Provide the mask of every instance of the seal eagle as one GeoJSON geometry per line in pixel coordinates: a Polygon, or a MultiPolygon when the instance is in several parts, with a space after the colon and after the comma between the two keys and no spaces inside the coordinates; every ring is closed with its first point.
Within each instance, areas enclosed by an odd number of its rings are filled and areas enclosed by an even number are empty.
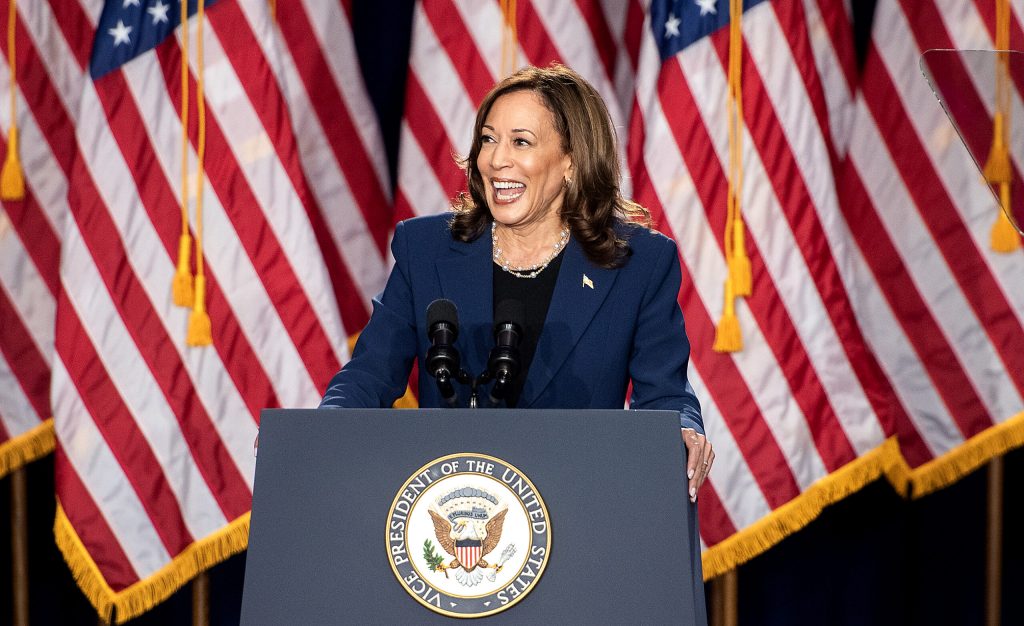
{"type": "Polygon", "coordinates": [[[499,565],[490,565],[483,557],[493,551],[500,541],[504,520],[508,509],[504,508],[485,523],[479,520],[456,519],[454,525],[433,510],[429,510],[432,519],[436,537],[442,548],[450,555],[454,557],[450,563],[437,567],[442,571],[462,567],[467,574],[478,567],[482,569],[492,568],[499,569],[499,565]]]}

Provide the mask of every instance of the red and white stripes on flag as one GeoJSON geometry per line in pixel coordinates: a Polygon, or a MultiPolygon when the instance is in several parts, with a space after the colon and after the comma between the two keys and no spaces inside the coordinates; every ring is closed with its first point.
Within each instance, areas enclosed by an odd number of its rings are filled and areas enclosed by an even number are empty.
{"type": "MultiPolygon", "coordinates": [[[[906,1],[880,0],[876,8],[871,45],[863,72],[849,148],[849,159],[840,185],[843,209],[856,250],[847,276],[860,292],[855,304],[869,346],[876,355],[897,397],[894,425],[904,455],[911,467],[915,493],[926,493],[950,483],[992,457],[1024,443],[1024,269],[1024,252],[996,253],[989,248],[989,232],[999,210],[971,158],[921,74],[919,59],[924,51],[935,48],[994,49],[996,2],[944,0],[906,1]]],[[[1012,3],[1011,48],[1021,49],[1024,2],[1012,3]]],[[[1021,97],[1019,84],[1012,95],[1019,110],[1021,97]]],[[[963,93],[962,97],[984,102],[976,93],[963,93]]],[[[1013,133],[1020,134],[1020,120],[1012,120],[1013,133]]],[[[977,85],[977,89],[993,89],[994,85],[977,85]]],[[[988,146],[973,146],[984,154],[988,146]]],[[[1015,162],[1018,177],[1023,164],[1015,162]]]]}
{"type": "MultiPolygon", "coordinates": [[[[0,471],[47,449],[45,421],[52,412],[57,439],[58,542],[83,589],[102,615],[130,619],[167,596],[193,574],[245,547],[258,410],[267,406],[311,406],[345,357],[345,338],[361,329],[387,272],[387,243],[395,220],[444,210],[466,183],[452,156],[468,152],[476,104],[513,61],[502,53],[506,17],[495,0],[423,0],[416,5],[395,199],[391,200],[382,143],[357,67],[348,0],[278,2],[275,27],[264,0],[220,0],[207,9],[204,31],[207,126],[204,242],[214,343],[202,350],[183,346],[188,312],[170,305],[180,225],[180,47],[171,40],[94,82],[87,71],[101,0],[36,0],[17,3],[17,120],[28,193],[24,201],[3,201],[0,217],[0,471]]],[[[618,128],[629,192],[652,211],[659,227],[679,240],[684,279],[680,296],[693,348],[691,374],[719,457],[699,500],[706,575],[712,576],[758,553],[814,517],[823,506],[882,474],[920,494],[947,484],[995,454],[1024,442],[1024,252],[993,254],[986,244],[996,205],[917,68],[925,48],[992,48],[995,10],[991,0],[878,0],[873,44],[859,78],[845,0],[752,1],[743,21],[744,178],[742,205],[755,290],[737,306],[746,348],[726,356],[712,352],[715,323],[722,313],[728,148],[726,116],[728,29],[717,30],[662,60],[645,0],[521,0],[515,3],[516,65],[564,62],[588,78],[605,97],[618,128]]],[[[704,18],[728,10],[727,2],[672,3],[704,18]]],[[[1024,2],[1014,2],[1012,46],[1024,47],[1024,2]]],[[[190,176],[195,179],[197,111],[192,97],[190,176]]],[[[0,96],[12,87],[10,68],[2,63],[0,96]]],[[[10,129],[10,107],[0,105],[0,131],[10,129]]],[[[192,95],[200,69],[190,58],[192,95]]]]}
{"type": "MultiPolygon", "coordinates": [[[[466,188],[465,173],[456,166],[453,156],[468,154],[477,105],[502,75],[502,50],[506,19],[498,2],[471,0],[424,0],[416,4],[406,89],[406,99],[401,131],[395,211],[397,220],[446,211],[456,193],[466,188]]],[[[603,96],[620,133],[625,132],[632,78],[622,43],[628,5],[614,0],[577,2],[528,0],[515,3],[514,19],[518,36],[515,59],[517,68],[529,64],[545,66],[555,61],[568,65],[587,78],[603,96]]]]}
{"type": "Polygon", "coordinates": [[[201,70],[196,63],[196,18],[190,20],[190,181],[196,179],[196,87],[200,70],[205,82],[206,128],[203,245],[213,345],[202,349],[184,346],[189,310],[173,307],[170,296],[180,233],[181,127],[180,46],[171,38],[110,73],[65,94],[58,79],[85,71],[102,5],[98,0],[50,0],[19,6],[30,22],[60,24],[59,50],[47,59],[49,97],[74,118],[73,157],[68,160],[68,216],[62,238],[52,390],[56,435],[57,541],[80,585],[102,616],[124,621],[150,608],[198,572],[246,546],[259,412],[262,408],[315,406],[327,382],[346,357],[346,333],[357,332],[368,317],[368,295],[382,286],[388,218],[372,215],[388,202],[381,143],[364,93],[350,84],[359,77],[346,14],[339,4],[310,1],[278,6],[279,32],[263,0],[221,0],[207,8],[203,28],[204,61],[201,70]]]}
{"type": "MultiPolygon", "coordinates": [[[[751,8],[744,26],[745,176],[743,204],[754,271],[755,292],[739,309],[747,348],[733,356],[712,353],[715,321],[720,317],[725,266],[721,244],[725,218],[728,151],[726,117],[728,29],[700,38],[663,64],[655,44],[648,3],[579,2],[519,2],[516,13],[520,65],[561,61],[580,71],[605,96],[619,130],[635,197],[653,212],[659,227],[679,240],[685,280],[680,295],[693,348],[691,377],[704,407],[706,429],[719,454],[709,485],[701,492],[701,515],[705,574],[712,576],[754,555],[814,517],[823,506],[884,473],[895,475],[900,459],[893,441],[886,443],[892,391],[865,342],[852,304],[857,294],[844,280],[853,250],[846,233],[835,183],[849,129],[855,69],[849,18],[841,1],[763,2],[751,8]]],[[[497,3],[422,0],[416,9],[399,163],[396,217],[441,212],[465,182],[451,155],[467,153],[476,105],[499,77],[504,18],[497,3]]]]}
{"type": "MultiPolygon", "coordinates": [[[[6,160],[8,130],[16,122],[20,140],[20,155],[26,181],[26,196],[20,200],[5,200],[0,207],[0,476],[54,449],[50,402],[50,366],[53,350],[54,317],[59,284],[60,241],[66,212],[69,165],[74,152],[74,110],[85,74],[70,72],[47,80],[48,60],[65,53],[57,23],[40,7],[21,5],[15,21],[15,72],[8,66],[8,37],[0,37],[5,62],[0,67],[0,124],[4,135],[0,147],[6,160]],[[59,91],[62,106],[52,106],[47,97],[59,91]],[[16,81],[14,119],[8,102],[16,81]]],[[[8,16],[10,0],[0,3],[0,15],[8,16]]]]}
{"type": "Polygon", "coordinates": [[[350,336],[360,331],[368,319],[370,300],[382,290],[387,276],[388,245],[393,225],[391,190],[385,152],[376,115],[364,86],[352,32],[351,0],[303,0],[293,3],[278,3],[276,18],[283,44],[280,64],[274,54],[266,54],[282,87],[282,94],[290,109],[302,166],[320,212],[313,224],[333,281],[345,329],[350,336]]]}
{"type": "MultiPolygon", "coordinates": [[[[679,240],[685,280],[680,295],[693,348],[691,378],[703,403],[707,430],[719,453],[700,507],[706,576],[714,575],[754,555],[812,519],[826,505],[884,473],[901,492],[911,483],[916,493],[950,481],[997,451],[976,441],[968,454],[950,456],[908,473],[975,434],[1009,441],[1007,431],[985,429],[1022,410],[1012,362],[1021,351],[1020,305],[1006,281],[1016,257],[980,252],[986,260],[943,283],[935,282],[902,313],[893,302],[913,297],[913,267],[935,263],[943,242],[911,239],[902,225],[891,229],[904,241],[892,245],[880,214],[900,215],[910,194],[889,189],[901,167],[919,173],[926,154],[907,154],[898,168],[876,146],[865,148],[866,137],[891,137],[892,128],[861,133],[865,105],[882,83],[865,84],[861,101],[848,6],[841,0],[749,2],[743,25],[742,90],[744,109],[742,207],[755,288],[737,307],[746,347],[736,354],[716,354],[711,348],[723,301],[725,225],[729,151],[727,132],[728,29],[716,30],[662,61],[650,20],[652,4],[579,2],[518,2],[516,21],[521,64],[564,61],[592,80],[608,101],[625,147],[635,198],[653,212],[659,227],[679,240]],[[873,196],[850,186],[849,170],[882,188],[873,196]],[[963,279],[985,264],[997,264],[978,285],[963,279]],[[968,360],[973,370],[932,377],[968,360]],[[997,297],[971,305],[971,293],[983,290],[997,297]],[[926,321],[937,316],[960,326],[946,329],[926,321]]],[[[467,152],[476,104],[500,76],[504,17],[497,3],[423,0],[416,8],[396,195],[396,218],[443,211],[465,180],[450,156],[467,152]]],[[[918,70],[916,49],[895,81],[903,89],[921,92],[912,105],[936,110],[929,138],[940,130],[955,139],[918,70]]],[[[957,188],[983,205],[974,240],[983,241],[992,217],[993,199],[965,160],[957,188]]],[[[692,20],[729,10],[725,2],[665,3],[692,20]]],[[[904,175],[932,194],[950,183],[904,175]]],[[[881,39],[895,49],[915,41],[908,32],[881,39]]],[[[952,242],[967,236],[966,223],[948,222],[952,242]]],[[[882,5],[876,28],[891,29],[900,23],[888,18],[882,5]]],[[[877,108],[889,117],[900,108],[888,101],[877,108]]]]}
{"type": "Polygon", "coordinates": [[[633,115],[630,151],[637,200],[651,210],[661,227],[679,241],[684,278],[680,297],[693,350],[690,376],[702,404],[705,426],[718,455],[699,500],[705,576],[714,576],[751,557],[813,518],[826,505],[898,465],[894,445],[885,444],[890,393],[876,362],[866,349],[853,303],[859,295],[843,274],[853,260],[835,184],[848,99],[853,53],[848,17],[840,0],[803,1],[749,3],[742,20],[743,178],[741,204],[753,274],[753,293],[736,305],[745,347],[732,355],[712,352],[716,323],[722,314],[723,286],[727,271],[724,248],[729,151],[727,113],[729,28],[696,39],[663,62],[649,15],[639,40],[636,108],[633,115]],[[840,93],[825,93],[838,84],[840,93]]]}

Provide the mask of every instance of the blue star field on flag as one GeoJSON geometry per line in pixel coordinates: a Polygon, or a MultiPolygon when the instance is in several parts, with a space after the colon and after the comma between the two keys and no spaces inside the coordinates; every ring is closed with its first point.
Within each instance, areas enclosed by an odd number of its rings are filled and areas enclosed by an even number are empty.
{"type": "MultiPolygon", "coordinates": [[[[95,80],[142,54],[154,48],[166,39],[181,22],[180,0],[106,0],[97,28],[90,63],[90,75],[95,80]]],[[[198,0],[188,0],[188,16],[194,15],[197,9],[198,0]]],[[[205,7],[213,5],[218,0],[206,0],[205,7]]]]}
{"type": "MultiPolygon", "coordinates": [[[[662,61],[669,59],[693,43],[730,24],[730,0],[654,0],[650,8],[651,26],[662,61]]],[[[744,0],[744,12],[766,0],[744,0]]]]}

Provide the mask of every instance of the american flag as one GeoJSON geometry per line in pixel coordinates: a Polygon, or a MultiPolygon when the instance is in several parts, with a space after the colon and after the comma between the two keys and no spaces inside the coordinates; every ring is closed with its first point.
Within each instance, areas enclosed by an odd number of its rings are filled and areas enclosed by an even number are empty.
{"type": "MultiPolygon", "coordinates": [[[[7,159],[7,134],[16,119],[20,142],[20,155],[26,179],[26,193],[23,199],[3,201],[0,211],[0,476],[52,450],[54,444],[49,397],[51,361],[54,341],[54,317],[59,284],[60,239],[66,212],[67,166],[73,153],[74,123],[65,108],[48,106],[45,95],[36,88],[40,77],[27,69],[40,66],[40,57],[46,53],[58,25],[42,16],[34,23],[27,23],[22,12],[15,31],[17,73],[5,62],[0,70],[0,92],[6,104],[16,80],[14,111],[10,106],[0,107],[0,126],[5,134],[1,147],[7,159]],[[33,27],[41,31],[42,44],[29,45],[33,27]]],[[[62,86],[71,91],[80,91],[81,72],[60,77],[62,86]]],[[[0,42],[6,60],[10,51],[5,36],[0,42]]],[[[9,0],[1,4],[4,17],[8,15],[9,0]]]]}
{"type": "Polygon", "coordinates": [[[522,1],[513,3],[515,11],[504,15],[498,3],[469,0],[425,0],[416,4],[399,153],[398,184],[395,200],[396,220],[448,210],[452,196],[466,187],[464,174],[457,166],[452,156],[468,154],[477,105],[499,78],[510,72],[513,55],[503,54],[502,47],[511,30],[505,19],[513,21],[518,38],[513,37],[516,65],[546,65],[556,60],[577,70],[601,93],[620,132],[625,130],[633,77],[626,60],[622,37],[628,15],[626,3],[610,0],[599,2],[522,1]]]}
{"type": "Polygon", "coordinates": [[[346,358],[346,338],[366,323],[370,295],[381,289],[386,270],[384,251],[391,221],[382,142],[358,72],[347,3],[311,0],[282,7],[275,25],[265,0],[207,0],[202,25],[203,61],[197,61],[199,24],[192,0],[187,35],[180,27],[180,5],[169,0],[51,0],[17,3],[18,118],[28,193],[24,202],[5,202],[2,255],[3,367],[0,391],[4,395],[3,422],[9,438],[32,428],[49,415],[47,396],[51,397],[56,435],[57,541],[79,583],[101,616],[127,620],[160,601],[198,572],[246,546],[258,414],[261,408],[315,406],[329,378],[346,358]],[[181,46],[189,38],[188,193],[194,238],[198,139],[197,87],[203,77],[205,114],[204,259],[213,344],[206,348],[185,347],[189,310],[173,306],[170,294],[181,231],[181,46]]]}
{"type": "MultiPolygon", "coordinates": [[[[872,271],[875,238],[870,220],[854,224],[862,212],[898,211],[900,197],[877,196],[859,208],[847,191],[848,170],[856,168],[856,156],[847,159],[848,146],[864,138],[852,125],[863,124],[849,7],[843,0],[745,1],[742,37],[743,161],[742,214],[747,226],[746,248],[753,264],[754,292],[737,307],[746,348],[730,355],[712,352],[716,323],[722,313],[725,227],[729,153],[727,119],[730,4],[721,0],[556,3],[538,1],[514,3],[520,65],[562,61],[583,73],[607,98],[620,133],[636,199],[653,211],[658,227],[679,240],[685,279],[680,296],[693,346],[691,376],[703,404],[707,431],[720,454],[700,504],[705,574],[711,577],[755,555],[811,520],[825,506],[884,474],[900,491],[947,483],[995,453],[974,439],[972,452],[945,457],[928,466],[907,435],[907,423],[933,419],[932,429],[949,431],[955,421],[909,396],[938,397],[939,382],[913,376],[913,369],[946,368],[942,355],[916,350],[891,335],[900,326],[881,292],[902,293],[905,256],[872,271]]],[[[468,152],[474,106],[506,68],[498,67],[507,18],[495,3],[422,0],[416,9],[396,198],[397,217],[442,211],[465,182],[450,155],[468,152]]],[[[963,411],[1000,399],[1002,420],[1021,410],[1020,397],[997,382],[986,386],[987,396],[959,399],[963,411]]],[[[908,89],[928,90],[917,72],[899,77],[908,89]]],[[[1021,351],[1021,337],[1005,331],[1003,352],[1021,351]]],[[[992,196],[979,185],[974,192],[991,218],[992,196]]],[[[924,309],[950,306],[949,298],[924,301],[924,309]]],[[[893,170],[874,170],[872,179],[885,182],[893,170]]],[[[938,109],[931,95],[912,106],[938,109]]],[[[967,311],[959,304],[944,314],[956,319],[967,311]]],[[[907,257],[929,257],[928,249],[907,250],[907,257]]],[[[974,435],[1001,419],[995,417],[972,431],[974,435]]],[[[945,291],[955,299],[963,284],[945,291]]],[[[917,168],[919,159],[909,158],[905,166],[917,168]]],[[[1014,256],[992,257],[1004,265],[1014,256]]],[[[1004,308],[999,319],[1016,319],[1004,308]]],[[[879,21],[889,24],[882,6],[879,21]]]]}
{"type": "MultiPolygon", "coordinates": [[[[917,494],[941,487],[1024,439],[1024,284],[1024,253],[994,254],[987,245],[996,204],[918,71],[919,53],[931,47],[992,48],[995,13],[992,2],[878,0],[874,38],[862,77],[854,60],[848,3],[843,0],[745,1],[742,68],[744,176],[741,203],[754,279],[753,293],[736,305],[746,347],[728,355],[710,350],[723,303],[724,241],[729,152],[726,128],[729,3],[723,0],[535,1],[423,0],[416,5],[395,199],[392,203],[376,119],[362,86],[351,33],[351,1],[317,0],[278,3],[275,26],[264,0],[208,0],[203,30],[206,125],[204,237],[213,346],[185,348],[187,312],[169,299],[180,232],[180,5],[166,0],[36,0],[17,4],[15,110],[27,187],[25,200],[3,202],[0,218],[0,472],[47,450],[50,414],[57,437],[58,542],[80,584],[101,615],[125,620],[144,611],[206,567],[245,547],[258,410],[268,406],[311,406],[345,356],[345,339],[361,328],[388,269],[387,242],[395,219],[443,211],[465,182],[451,155],[467,152],[476,103],[511,67],[560,61],[580,71],[606,98],[618,129],[629,191],[654,213],[658,227],[679,240],[684,281],[680,296],[693,348],[691,374],[719,457],[699,501],[706,577],[756,555],[815,516],[825,506],[880,475],[917,494]]],[[[197,155],[197,18],[189,20],[189,182],[194,196],[197,155]]],[[[1012,46],[1023,47],[1024,4],[1014,2],[1012,46]]],[[[0,92],[12,90],[11,68],[2,63],[0,92]]],[[[12,127],[10,106],[0,106],[2,132],[12,127]]]]}
{"type": "MultiPolygon", "coordinates": [[[[843,210],[856,251],[846,276],[859,289],[855,305],[866,339],[894,389],[894,427],[911,474],[915,494],[923,494],[948,484],[992,457],[1024,442],[1024,282],[1024,254],[1020,249],[999,255],[990,249],[990,231],[998,211],[995,200],[921,74],[919,62],[922,52],[933,48],[994,49],[996,2],[943,0],[908,1],[880,0],[876,8],[871,44],[861,82],[849,144],[849,158],[840,185],[843,210]]],[[[1022,49],[1024,3],[1012,2],[1010,48],[1022,49]]],[[[962,66],[949,65],[959,83],[970,85],[962,66]]],[[[986,101],[970,87],[960,95],[972,103],[986,101]]],[[[1016,109],[1020,109],[1019,84],[1012,93],[1016,109]]],[[[1012,121],[1014,134],[1022,132],[1020,118],[1012,121]]],[[[971,147],[985,155],[988,137],[984,145],[971,147]]],[[[994,85],[977,85],[976,90],[993,89],[994,85]]]]}
{"type": "Polygon", "coordinates": [[[680,1],[652,3],[637,54],[637,102],[629,140],[637,200],[652,210],[660,226],[679,241],[684,277],[680,297],[693,349],[690,376],[702,404],[708,437],[716,447],[717,459],[699,505],[706,576],[713,576],[754,555],[814,517],[823,506],[896,466],[895,446],[886,444],[889,390],[875,360],[865,347],[853,301],[859,296],[843,276],[853,252],[846,240],[834,177],[841,163],[852,83],[853,53],[848,16],[841,1],[745,2],[742,20],[743,184],[740,194],[754,292],[736,305],[744,342],[742,351],[724,354],[712,352],[716,322],[722,314],[726,260],[724,256],[729,153],[727,111],[730,3],[680,1]]]}

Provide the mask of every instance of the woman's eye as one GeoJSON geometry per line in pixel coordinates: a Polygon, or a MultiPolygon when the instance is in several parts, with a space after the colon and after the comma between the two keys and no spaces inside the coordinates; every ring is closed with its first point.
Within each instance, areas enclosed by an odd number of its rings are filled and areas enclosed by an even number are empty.
{"type": "Polygon", "coordinates": [[[518,146],[529,146],[530,144],[531,143],[527,140],[523,138],[517,138],[514,140],[514,144],[518,146]]]}
{"type": "Polygon", "coordinates": [[[482,135],[479,141],[483,144],[488,143],[492,143],[494,142],[494,138],[490,135],[482,135]]]}

